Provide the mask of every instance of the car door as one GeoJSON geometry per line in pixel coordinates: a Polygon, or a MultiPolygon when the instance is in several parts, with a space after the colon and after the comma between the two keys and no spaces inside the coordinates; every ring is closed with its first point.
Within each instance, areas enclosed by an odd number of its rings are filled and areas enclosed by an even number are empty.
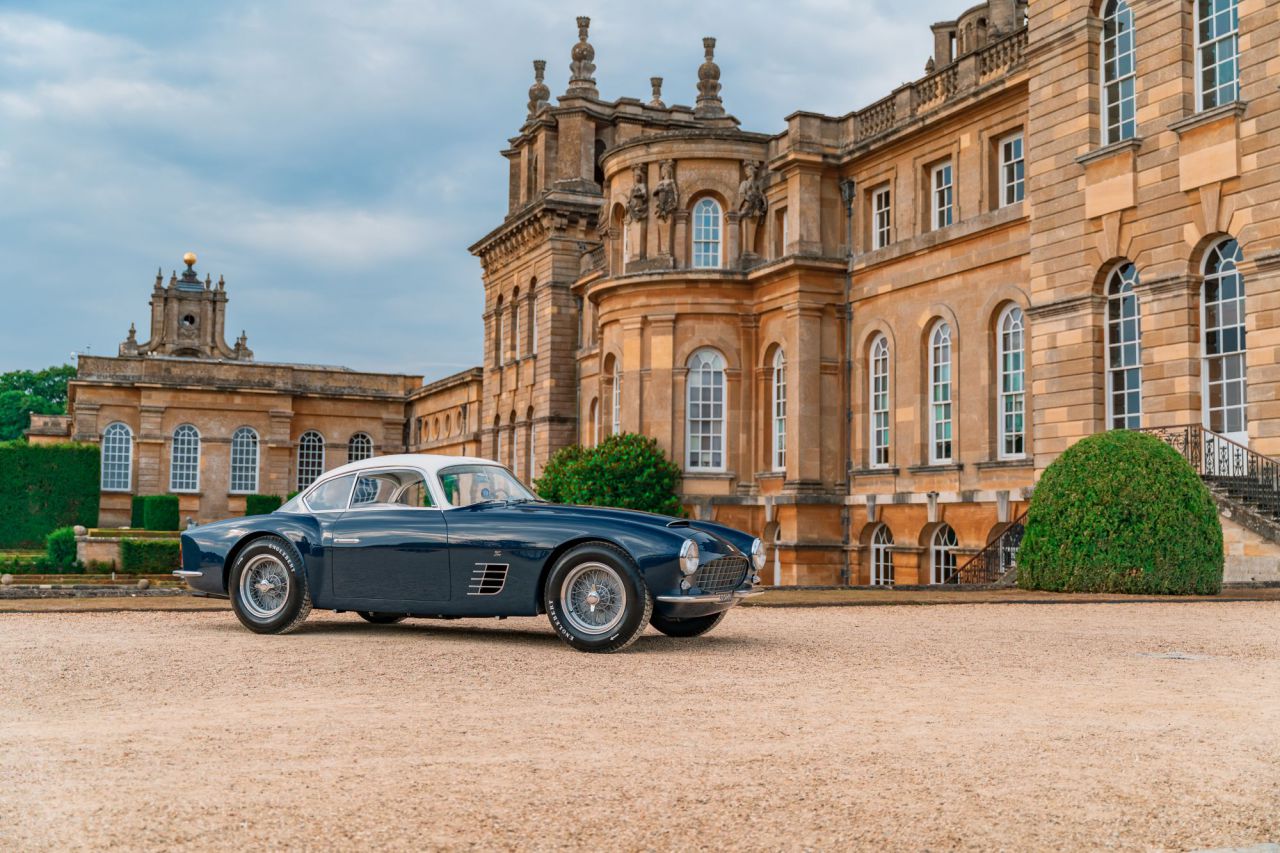
{"type": "Polygon", "coordinates": [[[358,474],[349,509],[331,524],[331,568],[335,598],[348,605],[412,611],[417,603],[448,602],[451,592],[448,534],[443,511],[432,502],[421,472],[409,468],[365,471],[358,474]]]}

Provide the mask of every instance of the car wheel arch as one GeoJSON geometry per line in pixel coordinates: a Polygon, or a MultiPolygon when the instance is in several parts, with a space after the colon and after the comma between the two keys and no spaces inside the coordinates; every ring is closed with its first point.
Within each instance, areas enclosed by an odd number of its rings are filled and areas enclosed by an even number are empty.
{"type": "Polygon", "coordinates": [[[630,550],[620,543],[611,539],[597,535],[586,535],[565,541],[552,550],[542,565],[535,591],[536,597],[536,609],[539,614],[544,612],[543,602],[546,584],[552,569],[563,555],[574,548],[587,544],[603,544],[620,550],[633,560],[630,550]]]}
{"type": "Polygon", "coordinates": [[[266,539],[274,539],[284,544],[291,552],[304,572],[306,571],[306,565],[296,545],[285,536],[273,531],[264,530],[249,533],[240,539],[229,551],[223,563],[222,584],[224,591],[229,593],[229,581],[230,573],[241,553],[253,543],[266,539]]]}

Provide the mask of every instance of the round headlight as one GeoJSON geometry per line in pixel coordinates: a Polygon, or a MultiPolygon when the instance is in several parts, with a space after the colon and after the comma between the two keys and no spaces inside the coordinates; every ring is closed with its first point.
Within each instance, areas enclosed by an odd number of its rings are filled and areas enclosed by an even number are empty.
{"type": "Polygon", "coordinates": [[[756,537],[752,544],[750,554],[753,566],[756,572],[763,570],[766,562],[766,555],[764,546],[760,539],[756,537]]]}
{"type": "Polygon", "coordinates": [[[687,575],[692,575],[698,570],[700,559],[699,549],[696,543],[692,540],[686,540],[680,549],[679,562],[681,571],[687,575]]]}

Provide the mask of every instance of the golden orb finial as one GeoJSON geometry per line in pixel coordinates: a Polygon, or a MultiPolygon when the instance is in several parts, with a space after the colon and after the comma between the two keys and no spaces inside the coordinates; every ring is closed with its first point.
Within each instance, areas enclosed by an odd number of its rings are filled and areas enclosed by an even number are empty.
{"type": "Polygon", "coordinates": [[[186,252],[183,257],[183,261],[189,268],[194,266],[197,260],[196,254],[192,252],[186,252]]]}

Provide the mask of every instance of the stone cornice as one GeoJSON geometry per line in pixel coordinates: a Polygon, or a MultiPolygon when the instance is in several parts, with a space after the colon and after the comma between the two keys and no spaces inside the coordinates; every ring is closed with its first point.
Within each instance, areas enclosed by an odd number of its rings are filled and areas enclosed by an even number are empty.
{"type": "Polygon", "coordinates": [[[1144,292],[1154,296],[1172,294],[1182,292],[1193,292],[1197,290],[1202,281],[1202,277],[1187,275],[1174,275],[1148,281],[1140,280],[1137,286],[1138,292],[1144,292]]]}
{"type": "Polygon", "coordinates": [[[1135,137],[1094,149],[1076,158],[1075,162],[1083,167],[1091,164],[1111,157],[1124,151],[1138,152],[1143,142],[1143,137],[1135,137]]]}
{"type": "Polygon", "coordinates": [[[1045,304],[1031,306],[1026,313],[1034,320],[1053,317],[1091,312],[1100,309],[1105,306],[1105,297],[1095,294],[1086,294],[1081,296],[1069,297],[1045,304]]]}
{"type": "Polygon", "coordinates": [[[1234,101],[1224,105],[1197,113],[1169,124],[1169,129],[1181,136],[1187,131],[1229,116],[1242,117],[1247,109],[1247,102],[1241,101],[1234,101]]]}

